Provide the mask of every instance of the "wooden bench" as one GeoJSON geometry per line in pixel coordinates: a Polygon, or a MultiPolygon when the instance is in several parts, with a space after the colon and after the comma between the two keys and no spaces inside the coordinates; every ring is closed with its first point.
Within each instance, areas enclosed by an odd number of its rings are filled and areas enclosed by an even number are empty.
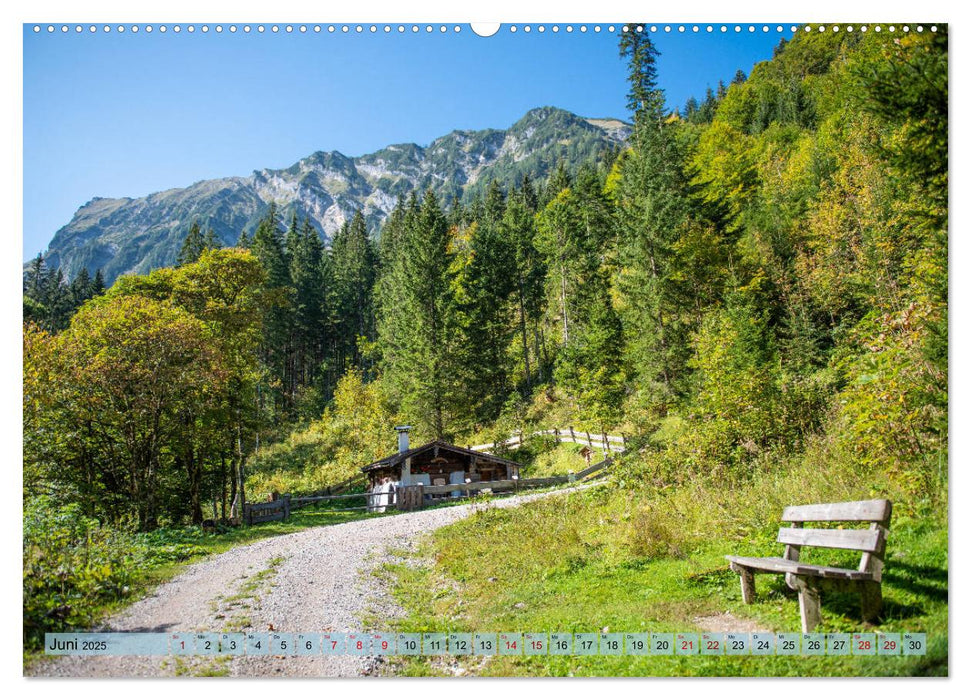
{"type": "Polygon", "coordinates": [[[865,621],[873,621],[879,616],[882,605],[881,581],[886,541],[893,505],[885,499],[786,507],[781,519],[792,526],[780,528],[777,541],[786,546],[782,557],[751,557],[727,556],[731,570],[740,575],[743,603],[752,604],[755,596],[754,574],[759,573],[783,574],[787,585],[798,593],[803,633],[811,632],[820,622],[820,592],[824,590],[860,592],[862,616],[865,621]],[[801,547],[817,547],[857,551],[862,554],[858,569],[847,569],[800,562],[801,547]],[[869,529],[819,529],[802,527],[808,522],[870,523],[869,529]]]}

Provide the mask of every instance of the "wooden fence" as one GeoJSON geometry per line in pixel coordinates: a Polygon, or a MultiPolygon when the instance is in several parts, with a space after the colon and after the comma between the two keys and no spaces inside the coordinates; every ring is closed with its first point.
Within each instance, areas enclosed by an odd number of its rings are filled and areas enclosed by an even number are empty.
{"type": "Polygon", "coordinates": [[[362,500],[365,505],[347,506],[339,504],[328,510],[339,511],[357,511],[370,509],[374,506],[392,508],[400,510],[416,510],[431,502],[467,498],[485,491],[492,493],[512,493],[520,491],[548,487],[582,481],[607,468],[613,462],[612,458],[608,458],[579,472],[556,476],[521,479],[514,479],[433,486],[411,485],[398,488],[397,493],[370,493],[315,495],[296,497],[285,495],[278,499],[264,503],[245,504],[244,509],[245,522],[249,525],[264,522],[289,519],[292,511],[309,506],[317,506],[326,502],[362,500]]]}
{"type": "Polygon", "coordinates": [[[599,434],[586,431],[577,431],[571,426],[565,429],[556,428],[549,430],[536,431],[524,437],[521,433],[517,433],[503,441],[471,446],[467,449],[484,452],[495,451],[501,447],[507,449],[515,449],[521,446],[526,438],[536,436],[551,436],[557,443],[568,442],[585,445],[592,449],[599,449],[608,455],[612,453],[623,453],[626,449],[626,436],[611,436],[603,432],[599,434]]]}
{"type": "Polygon", "coordinates": [[[285,520],[289,518],[291,510],[291,497],[287,494],[278,499],[263,503],[253,503],[244,505],[244,521],[249,525],[265,522],[279,520],[285,520]]]}

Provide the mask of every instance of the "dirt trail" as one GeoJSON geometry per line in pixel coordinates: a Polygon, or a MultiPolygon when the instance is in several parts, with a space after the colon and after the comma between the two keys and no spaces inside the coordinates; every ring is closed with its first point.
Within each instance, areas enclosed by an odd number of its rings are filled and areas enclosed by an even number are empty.
{"type": "MultiPolygon", "coordinates": [[[[485,505],[469,504],[320,527],[260,541],[233,549],[195,564],[94,631],[165,632],[296,632],[360,631],[362,614],[389,616],[401,614],[372,572],[387,556],[388,550],[411,548],[418,536],[468,516],[477,508],[508,507],[589,486],[585,484],[570,489],[512,497],[485,505]]],[[[347,677],[368,675],[380,661],[372,657],[336,656],[256,657],[60,657],[43,659],[24,672],[30,676],[130,677],[192,675],[347,677]]]]}

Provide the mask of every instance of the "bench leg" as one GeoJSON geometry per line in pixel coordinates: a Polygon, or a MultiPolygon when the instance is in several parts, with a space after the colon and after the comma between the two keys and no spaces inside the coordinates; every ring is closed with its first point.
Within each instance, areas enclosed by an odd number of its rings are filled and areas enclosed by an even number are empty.
{"type": "Polygon", "coordinates": [[[755,579],[754,574],[751,570],[739,569],[742,599],[745,604],[753,604],[755,597],[755,579]]]}
{"type": "Polygon", "coordinates": [[[818,589],[811,587],[804,581],[800,581],[798,587],[798,596],[803,633],[810,633],[818,626],[821,621],[820,600],[820,593],[818,589]]]}
{"type": "Polygon", "coordinates": [[[882,598],[881,583],[872,581],[861,584],[861,605],[862,619],[866,622],[876,622],[881,613],[882,605],[882,598]]]}

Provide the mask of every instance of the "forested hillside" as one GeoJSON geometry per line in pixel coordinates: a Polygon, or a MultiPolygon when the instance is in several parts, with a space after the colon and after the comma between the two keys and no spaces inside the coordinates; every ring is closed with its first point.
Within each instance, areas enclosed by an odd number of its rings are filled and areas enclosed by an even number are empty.
{"type": "Polygon", "coordinates": [[[854,483],[899,499],[901,512],[946,504],[948,425],[948,248],[947,33],[899,35],[799,32],[747,76],[671,114],[657,85],[655,51],[646,32],[621,35],[621,55],[630,67],[629,105],[635,127],[626,148],[572,168],[560,165],[542,182],[521,176],[512,187],[492,181],[465,204],[424,189],[404,192],[378,232],[361,212],[340,227],[326,248],[311,221],[271,208],[234,249],[196,232],[185,242],[179,266],[121,279],[83,303],[66,326],[38,311],[24,331],[24,497],[30,513],[70,507],[105,524],[127,522],[142,530],[237,515],[243,498],[312,490],[347,478],[365,463],[393,451],[396,420],[415,425],[416,441],[438,437],[459,443],[559,424],[628,435],[635,447],[616,466],[612,483],[636,494],[684,488],[742,490],[785,468],[820,473],[820,485],[854,483]]]}

